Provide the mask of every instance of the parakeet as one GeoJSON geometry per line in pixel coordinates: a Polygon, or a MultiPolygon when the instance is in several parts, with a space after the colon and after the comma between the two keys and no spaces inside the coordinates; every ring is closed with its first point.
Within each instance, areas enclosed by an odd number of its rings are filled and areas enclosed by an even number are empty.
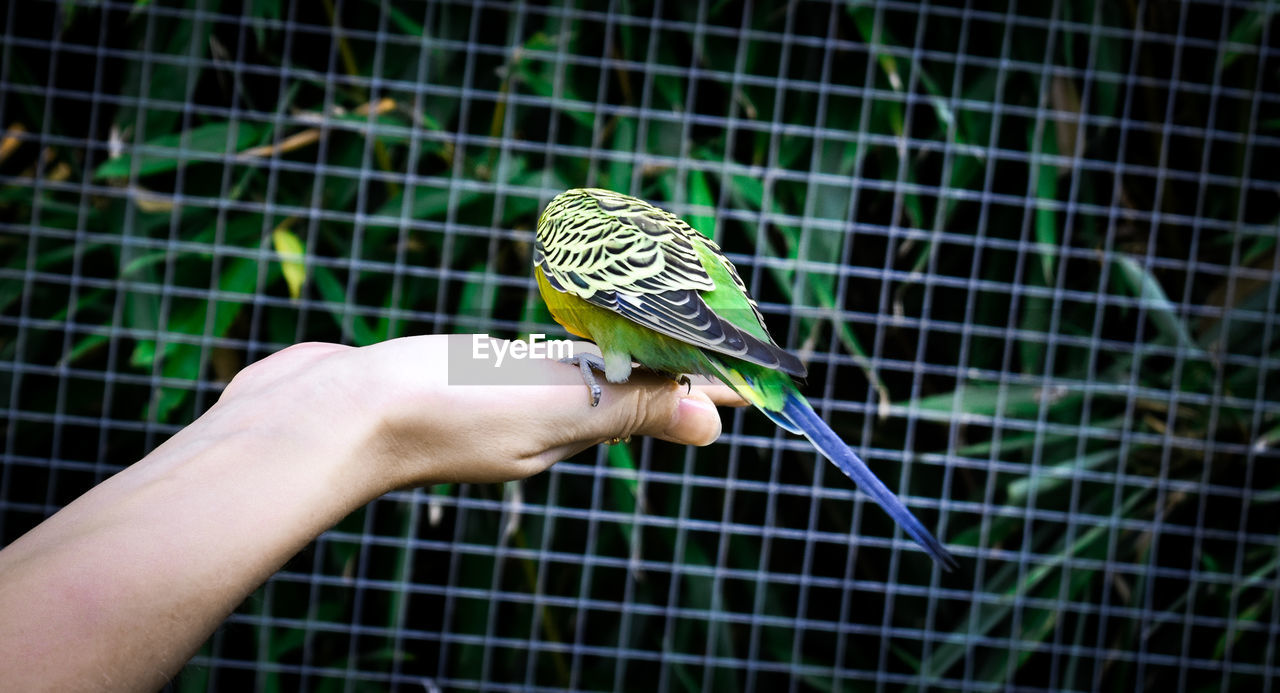
{"type": "Polygon", "coordinates": [[[538,219],[533,263],[537,286],[553,318],[570,333],[597,343],[602,355],[574,356],[590,389],[593,407],[602,393],[591,369],[602,370],[608,382],[626,382],[635,363],[672,377],[695,374],[717,377],[784,429],[807,437],[816,448],[883,508],[946,571],[957,566],[952,555],[814,411],[792,380],[807,373],[801,361],[775,343],[736,269],[717,244],[673,214],[634,197],[601,189],[573,189],[556,196],[538,219]]]}

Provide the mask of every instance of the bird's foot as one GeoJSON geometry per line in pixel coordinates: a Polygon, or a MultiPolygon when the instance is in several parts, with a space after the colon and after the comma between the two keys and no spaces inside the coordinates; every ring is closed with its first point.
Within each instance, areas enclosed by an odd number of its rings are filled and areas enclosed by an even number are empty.
{"type": "Polygon", "coordinates": [[[678,385],[685,386],[687,390],[687,394],[691,392],[692,382],[688,375],[684,374],[676,374],[663,371],[653,371],[658,374],[673,381],[678,385]]]}
{"type": "MultiPolygon", "coordinates": [[[[607,364],[603,357],[587,352],[560,359],[560,362],[578,366],[581,372],[583,380],[590,390],[592,407],[598,406],[602,393],[602,389],[594,372],[607,373],[607,364]]],[[[664,371],[650,371],[686,387],[688,393],[692,391],[692,381],[687,375],[671,373],[664,371]]]]}
{"type": "Polygon", "coordinates": [[[598,406],[602,393],[602,389],[597,380],[593,371],[605,372],[606,366],[604,359],[592,353],[582,353],[561,359],[560,362],[578,366],[584,381],[590,391],[592,408],[598,406]]]}

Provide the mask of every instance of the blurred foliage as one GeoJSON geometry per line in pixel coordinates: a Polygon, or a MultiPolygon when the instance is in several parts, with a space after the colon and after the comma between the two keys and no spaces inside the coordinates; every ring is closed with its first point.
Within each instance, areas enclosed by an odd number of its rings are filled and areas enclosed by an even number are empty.
{"type": "MultiPolygon", "coordinates": [[[[238,368],[284,345],[310,338],[364,344],[412,333],[489,331],[513,335],[552,329],[528,278],[530,232],[541,204],[564,187],[599,185],[663,202],[725,246],[762,302],[773,332],[811,362],[810,394],[902,493],[964,558],[958,574],[942,576],[878,512],[850,502],[849,484],[753,414],[733,415],[734,444],[694,453],[648,440],[599,452],[601,470],[573,463],[508,489],[451,486],[377,502],[321,539],[251,600],[206,649],[206,665],[249,659],[258,688],[331,688],[392,673],[501,684],[594,688],[770,689],[794,675],[813,690],[860,688],[831,667],[878,677],[1063,688],[1233,684],[1224,663],[1262,666],[1275,635],[1277,548],[1245,537],[1274,531],[1280,483],[1273,452],[1280,430],[1276,409],[1277,198],[1247,181],[1276,181],[1277,101],[1277,66],[1258,57],[1274,27],[1275,2],[1243,6],[1071,2],[1020,7],[1017,16],[887,4],[664,3],[615,2],[613,11],[329,0],[315,4],[199,2],[200,14],[165,3],[26,3],[4,28],[0,214],[0,359],[14,364],[0,383],[11,411],[63,413],[5,424],[13,488],[54,507],[79,484],[24,477],[28,459],[89,460],[88,485],[203,411],[238,368]],[[1177,666],[1148,666],[1143,652],[1181,657],[1177,666]],[[1206,614],[1222,626],[1190,634],[1206,614]]],[[[178,687],[200,689],[243,673],[191,666],[178,687]]]]}

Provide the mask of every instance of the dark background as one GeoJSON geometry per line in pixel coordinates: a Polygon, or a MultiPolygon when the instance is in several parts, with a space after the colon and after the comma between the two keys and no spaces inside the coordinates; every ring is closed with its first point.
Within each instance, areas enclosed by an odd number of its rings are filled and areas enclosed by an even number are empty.
{"type": "Polygon", "coordinates": [[[648,440],[587,452],[519,485],[437,487],[387,495],[330,530],[243,604],[173,684],[180,690],[254,685],[261,690],[505,689],[839,690],[931,684],[947,689],[1274,688],[1280,648],[1280,459],[1280,280],[1280,95],[1275,2],[832,3],[618,2],[591,4],[342,1],[209,2],[9,2],[0,23],[0,418],[0,540],[5,544],[199,415],[239,368],[293,342],[314,339],[360,344],[416,333],[560,334],[537,299],[529,269],[531,231],[541,206],[566,187],[603,186],[660,202],[718,240],[743,273],[777,338],[806,358],[810,401],[960,557],[960,570],[944,575],[840,474],[754,411],[726,411],[722,441],[699,451],[648,440]]]}

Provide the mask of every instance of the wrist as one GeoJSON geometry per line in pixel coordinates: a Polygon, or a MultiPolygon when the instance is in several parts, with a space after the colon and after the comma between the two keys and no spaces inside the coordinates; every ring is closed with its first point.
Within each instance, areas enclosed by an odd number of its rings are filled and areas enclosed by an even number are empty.
{"type": "Polygon", "coordinates": [[[337,520],[392,488],[369,449],[378,429],[380,414],[371,397],[358,397],[337,381],[331,362],[310,364],[266,382],[255,382],[259,374],[246,370],[229,386],[221,399],[206,414],[174,438],[183,446],[224,446],[238,453],[223,462],[231,466],[246,466],[240,473],[268,472],[283,485],[281,493],[304,494],[314,509],[337,520]]]}

